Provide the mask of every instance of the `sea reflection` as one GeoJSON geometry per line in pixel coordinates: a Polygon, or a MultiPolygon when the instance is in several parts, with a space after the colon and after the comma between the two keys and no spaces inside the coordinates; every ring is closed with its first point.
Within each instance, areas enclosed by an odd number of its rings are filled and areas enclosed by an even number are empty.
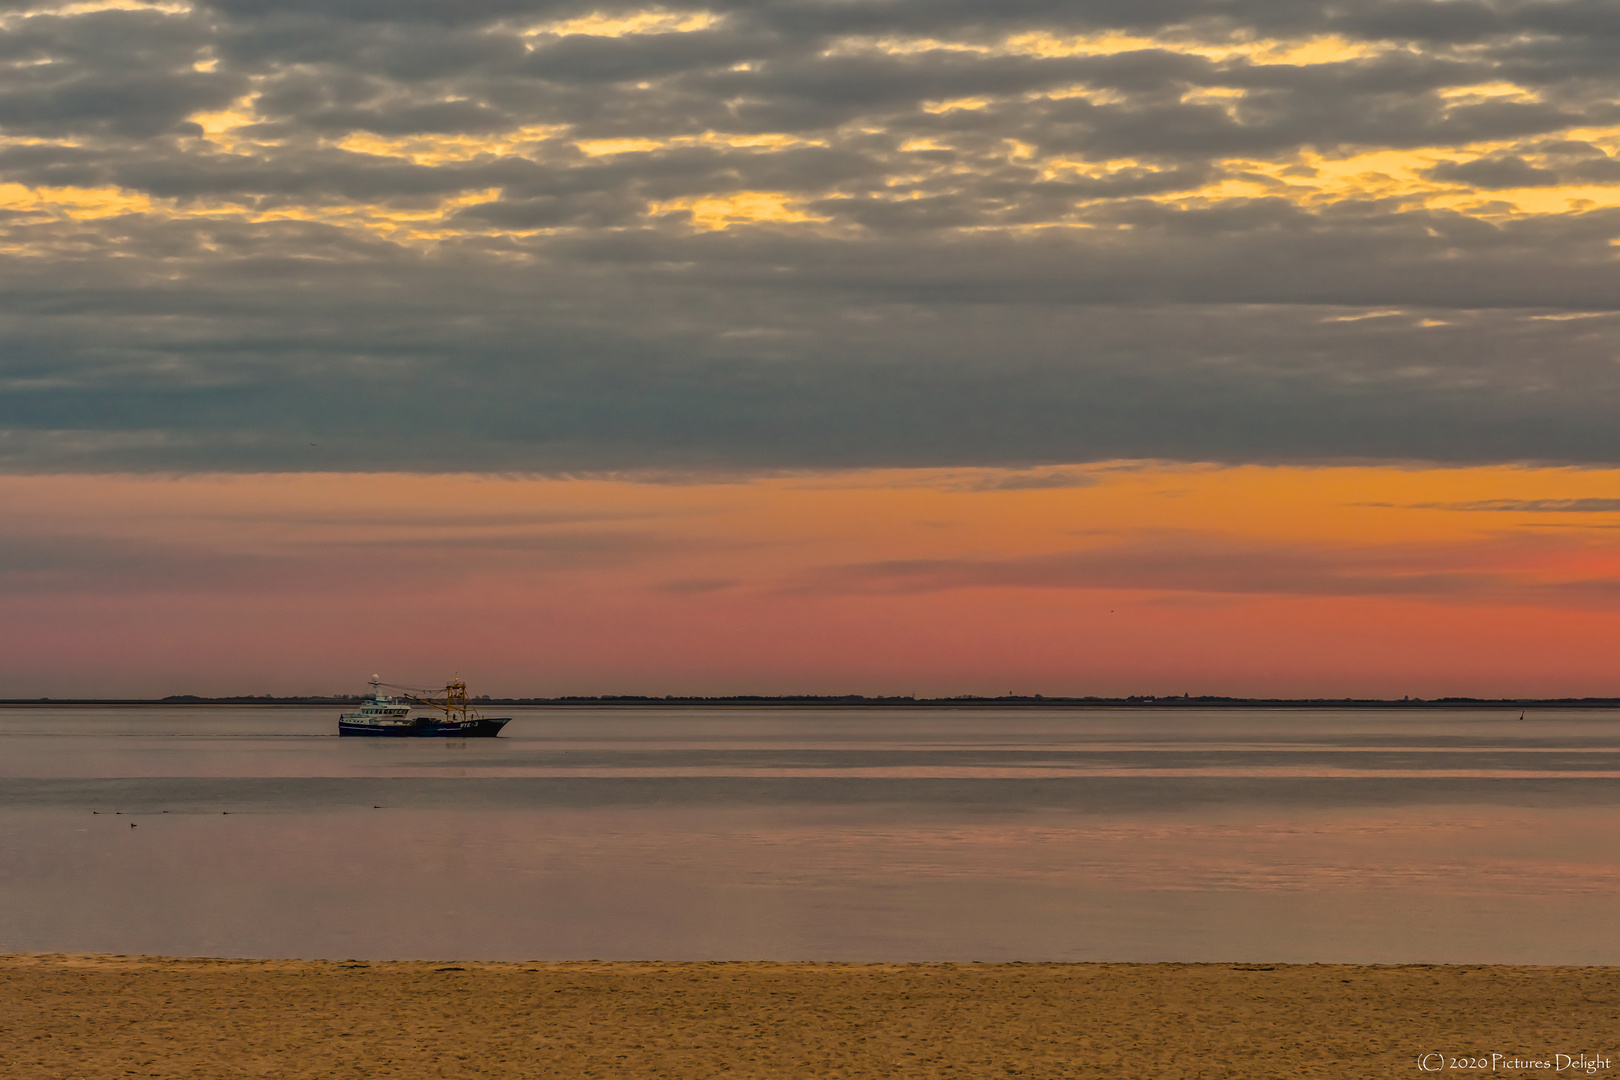
{"type": "Polygon", "coordinates": [[[523,711],[499,740],[338,740],[331,710],[172,709],[0,711],[0,950],[310,957],[513,959],[1188,960],[1620,963],[1620,934],[1609,917],[1620,869],[1620,714],[1582,711],[1517,721],[1517,713],[1297,711],[523,711]]]}

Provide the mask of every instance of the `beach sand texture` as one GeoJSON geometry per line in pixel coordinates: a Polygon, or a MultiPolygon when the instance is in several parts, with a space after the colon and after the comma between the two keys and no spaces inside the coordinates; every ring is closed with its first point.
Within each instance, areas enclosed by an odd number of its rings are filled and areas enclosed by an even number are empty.
{"type": "MultiPolygon", "coordinates": [[[[424,963],[264,961],[44,955],[0,957],[0,1074],[9,1078],[444,1077],[686,1078],[727,1077],[1418,1077],[1420,1054],[1596,1057],[1620,1070],[1620,968],[1197,964],[424,963]]],[[[1585,1076],[1581,1067],[1515,1070],[1499,1066],[1471,1071],[1510,1076],[1585,1076]]]]}

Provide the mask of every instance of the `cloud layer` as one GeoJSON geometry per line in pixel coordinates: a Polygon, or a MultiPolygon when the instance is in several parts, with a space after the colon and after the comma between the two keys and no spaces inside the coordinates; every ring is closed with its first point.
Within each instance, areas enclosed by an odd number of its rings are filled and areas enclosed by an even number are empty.
{"type": "Polygon", "coordinates": [[[1126,458],[1238,461],[1357,459],[1614,463],[1620,220],[1620,16],[1601,2],[1222,3],[755,2],[675,9],[510,0],[0,4],[0,466],[13,469],[530,470],[1020,464],[1126,458]]]}

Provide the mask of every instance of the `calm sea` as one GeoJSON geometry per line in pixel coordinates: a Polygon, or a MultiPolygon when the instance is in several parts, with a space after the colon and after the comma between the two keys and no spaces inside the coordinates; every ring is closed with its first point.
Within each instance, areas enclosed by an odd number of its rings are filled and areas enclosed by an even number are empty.
{"type": "Polygon", "coordinates": [[[0,950],[317,958],[1027,960],[1620,963],[1620,712],[1592,712],[1225,710],[520,710],[499,740],[337,739],[334,708],[0,709],[0,950]]]}

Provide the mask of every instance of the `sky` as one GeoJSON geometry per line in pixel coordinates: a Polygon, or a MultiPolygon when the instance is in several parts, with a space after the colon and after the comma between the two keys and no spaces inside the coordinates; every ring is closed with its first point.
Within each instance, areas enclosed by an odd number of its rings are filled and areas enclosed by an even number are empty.
{"type": "Polygon", "coordinates": [[[1026,0],[758,0],[687,7],[487,0],[181,0],[0,3],[0,684],[0,697],[358,692],[368,675],[423,686],[460,674],[477,694],[1219,694],[1269,696],[1620,696],[1611,646],[1620,631],[1620,365],[1620,8],[1591,0],[1026,0]]]}

